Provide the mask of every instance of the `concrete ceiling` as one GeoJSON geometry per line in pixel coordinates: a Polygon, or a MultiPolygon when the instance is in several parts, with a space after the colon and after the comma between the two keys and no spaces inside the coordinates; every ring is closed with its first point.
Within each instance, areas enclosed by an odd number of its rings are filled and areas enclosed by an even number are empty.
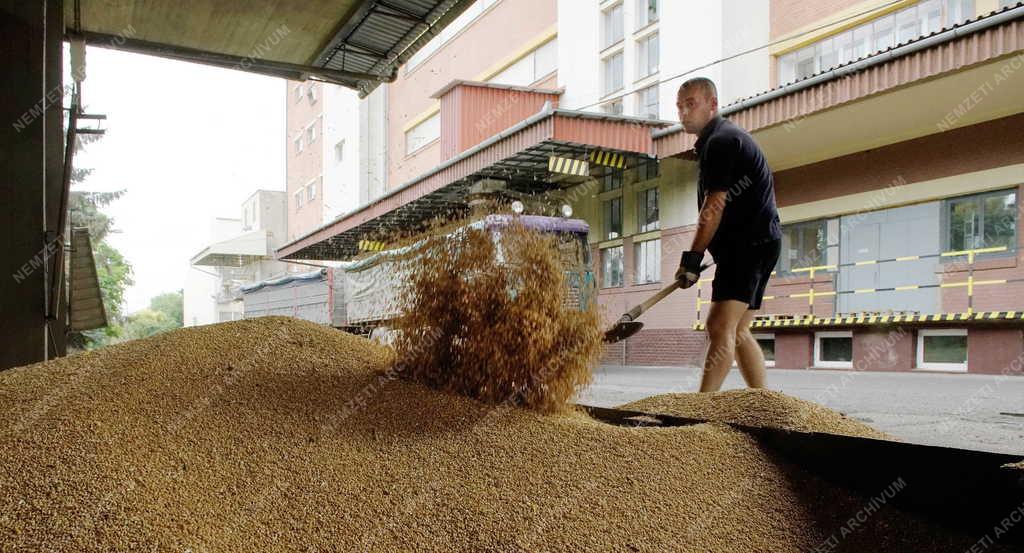
{"type": "Polygon", "coordinates": [[[1019,70],[1020,58],[1003,58],[971,68],[916,83],[897,90],[876,95],[792,121],[759,130],[753,133],[769,159],[774,172],[912,139],[943,131],[941,125],[949,115],[955,121],[951,128],[967,126],[1024,112],[1024,71],[1019,70]],[[1015,59],[1019,69],[1013,70],[1010,59],[1015,59]],[[997,83],[995,74],[1006,77],[997,83]]]}
{"type": "Polygon", "coordinates": [[[379,83],[393,80],[399,66],[471,4],[471,0],[74,0],[64,0],[67,37],[83,37],[88,44],[262,73],[289,79],[304,79],[310,76],[358,89],[365,95],[379,83]]]}
{"type": "MultiPolygon", "coordinates": [[[[266,40],[265,59],[309,66],[332,36],[339,22],[347,19],[361,0],[304,0],[300,2],[285,0],[159,0],[141,1],[119,0],[80,0],[82,30],[116,36],[130,34],[131,38],[152,42],[244,57],[252,55],[254,50],[266,40]],[[276,36],[281,39],[271,41],[276,36]]],[[[72,28],[74,21],[74,1],[65,1],[65,26],[72,28]]]]}

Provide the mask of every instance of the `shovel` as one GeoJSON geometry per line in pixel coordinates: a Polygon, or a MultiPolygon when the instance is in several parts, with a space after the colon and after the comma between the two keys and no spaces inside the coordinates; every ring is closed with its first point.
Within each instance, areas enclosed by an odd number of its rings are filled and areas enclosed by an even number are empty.
{"type": "MultiPolygon", "coordinates": [[[[625,339],[635,334],[643,327],[643,323],[636,320],[646,311],[680,287],[682,283],[677,279],[639,305],[634,307],[620,317],[613,327],[606,331],[603,339],[604,343],[615,343],[625,339]]],[[[701,266],[697,276],[713,264],[713,262],[701,266]]]]}

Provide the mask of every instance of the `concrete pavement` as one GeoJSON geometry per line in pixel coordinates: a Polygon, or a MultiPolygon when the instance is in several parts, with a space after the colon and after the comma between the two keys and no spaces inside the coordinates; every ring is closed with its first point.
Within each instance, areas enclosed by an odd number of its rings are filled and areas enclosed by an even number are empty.
{"type": "MultiPolygon", "coordinates": [[[[1024,377],[914,372],[910,373],[769,369],[768,387],[837,410],[909,442],[983,450],[1024,455],[1024,377]]],[[[603,366],[596,370],[594,383],[579,394],[579,403],[601,406],[614,406],[657,394],[697,391],[700,371],[696,368],[603,366]]],[[[733,369],[722,390],[745,386],[738,371],[733,369]]]]}

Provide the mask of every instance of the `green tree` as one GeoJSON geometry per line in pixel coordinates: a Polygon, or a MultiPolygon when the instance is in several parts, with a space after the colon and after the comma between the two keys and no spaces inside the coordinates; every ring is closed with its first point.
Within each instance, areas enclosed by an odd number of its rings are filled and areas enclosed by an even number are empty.
{"type": "MultiPolygon", "coordinates": [[[[108,234],[116,232],[113,219],[102,210],[124,195],[124,190],[109,192],[94,192],[71,190],[69,197],[69,224],[70,228],[85,227],[89,230],[98,279],[108,323],[106,328],[71,334],[68,342],[71,348],[83,349],[99,347],[117,340],[122,334],[121,325],[124,319],[122,309],[126,289],[133,284],[131,266],[119,251],[107,242],[108,234]]],[[[91,168],[74,167],[72,171],[71,186],[81,185],[92,172],[91,168]]],[[[78,150],[99,139],[99,135],[79,135],[78,150]]]]}
{"type": "Polygon", "coordinates": [[[176,328],[180,327],[180,324],[173,320],[166,313],[147,308],[134,313],[128,318],[123,327],[122,340],[133,340],[147,337],[176,328]]]}
{"type": "Polygon", "coordinates": [[[113,218],[100,211],[125,194],[124,190],[109,192],[70,191],[69,204],[70,219],[72,227],[84,227],[88,228],[91,239],[94,245],[105,241],[110,232],[115,232],[113,218]]]}
{"type": "Polygon", "coordinates": [[[175,323],[177,327],[183,326],[183,289],[176,292],[165,293],[151,298],[149,309],[166,314],[175,323]]]}

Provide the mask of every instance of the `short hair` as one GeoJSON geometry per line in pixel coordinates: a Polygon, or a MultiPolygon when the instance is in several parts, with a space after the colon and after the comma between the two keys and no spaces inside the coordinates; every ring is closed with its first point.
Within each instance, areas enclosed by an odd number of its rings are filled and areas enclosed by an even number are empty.
{"type": "Polygon", "coordinates": [[[681,93],[682,91],[691,87],[697,87],[703,90],[707,98],[717,98],[717,87],[711,79],[704,77],[696,77],[686,80],[680,87],[678,93],[681,93]]]}

